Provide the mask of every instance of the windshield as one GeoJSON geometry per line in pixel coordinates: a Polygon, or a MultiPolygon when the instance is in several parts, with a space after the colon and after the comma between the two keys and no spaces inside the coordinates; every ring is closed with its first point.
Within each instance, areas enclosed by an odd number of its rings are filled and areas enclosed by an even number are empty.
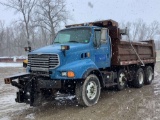
{"type": "Polygon", "coordinates": [[[72,42],[79,43],[88,43],[90,39],[91,33],[91,29],[87,28],[72,28],[74,29],[69,29],[60,31],[57,35],[54,41],[54,43],[61,43],[59,44],[64,43],[68,43],[72,42]]]}

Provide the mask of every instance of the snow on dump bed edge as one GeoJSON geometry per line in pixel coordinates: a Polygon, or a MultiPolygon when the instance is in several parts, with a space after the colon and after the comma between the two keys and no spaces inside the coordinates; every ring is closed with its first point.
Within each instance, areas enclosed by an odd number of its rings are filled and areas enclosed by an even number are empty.
{"type": "Polygon", "coordinates": [[[0,65],[0,67],[22,67],[24,65],[21,63],[7,63],[1,62],[0,65]]]}

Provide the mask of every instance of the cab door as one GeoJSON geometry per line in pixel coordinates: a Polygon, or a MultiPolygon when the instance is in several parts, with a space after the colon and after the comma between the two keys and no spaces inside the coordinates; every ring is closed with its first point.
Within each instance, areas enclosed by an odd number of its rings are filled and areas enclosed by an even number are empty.
{"type": "Polygon", "coordinates": [[[107,28],[105,32],[103,29],[103,31],[100,29],[95,29],[94,32],[94,38],[93,42],[94,46],[93,52],[94,56],[94,61],[98,68],[101,68],[110,67],[111,56],[111,52],[110,48],[111,50],[110,43],[110,38],[107,31],[107,28]]]}

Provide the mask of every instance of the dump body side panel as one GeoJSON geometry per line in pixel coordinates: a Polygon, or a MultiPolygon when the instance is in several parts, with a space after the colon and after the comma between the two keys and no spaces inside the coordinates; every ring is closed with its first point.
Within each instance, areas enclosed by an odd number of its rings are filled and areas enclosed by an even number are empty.
{"type": "Polygon", "coordinates": [[[153,40],[151,40],[140,42],[131,42],[131,43],[128,41],[121,41],[118,39],[113,39],[112,42],[112,65],[125,65],[136,64],[140,64],[140,61],[137,55],[137,54],[139,55],[140,59],[145,63],[143,64],[150,63],[155,63],[156,61],[155,45],[153,40]],[[132,43],[132,47],[131,45],[132,43]],[[135,49],[135,51],[133,50],[135,49]],[[136,55],[136,51],[137,53],[136,55]],[[134,46],[134,49],[133,48],[134,46]]]}

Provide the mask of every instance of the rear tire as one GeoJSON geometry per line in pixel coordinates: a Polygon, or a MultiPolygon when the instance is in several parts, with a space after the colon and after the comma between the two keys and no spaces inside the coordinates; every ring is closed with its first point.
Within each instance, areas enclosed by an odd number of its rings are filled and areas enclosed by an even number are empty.
{"type": "Polygon", "coordinates": [[[89,107],[90,106],[94,105],[98,102],[101,90],[100,83],[98,77],[95,75],[92,74],[90,75],[86,78],[84,82],[78,82],[76,85],[76,96],[77,100],[80,105],[89,107]]]}
{"type": "Polygon", "coordinates": [[[144,83],[147,85],[151,84],[153,79],[154,79],[154,72],[151,66],[147,66],[147,68],[146,66],[144,72],[145,74],[145,78],[144,83]]]}
{"type": "Polygon", "coordinates": [[[126,79],[127,80],[125,72],[122,68],[121,70],[119,70],[116,82],[117,82],[117,86],[116,86],[119,91],[124,89],[126,86],[126,81],[127,83],[126,79]]]}
{"type": "Polygon", "coordinates": [[[134,80],[133,78],[133,83],[134,87],[139,88],[141,88],[143,86],[144,82],[144,72],[142,68],[140,68],[136,71],[135,78],[134,80]]]}

